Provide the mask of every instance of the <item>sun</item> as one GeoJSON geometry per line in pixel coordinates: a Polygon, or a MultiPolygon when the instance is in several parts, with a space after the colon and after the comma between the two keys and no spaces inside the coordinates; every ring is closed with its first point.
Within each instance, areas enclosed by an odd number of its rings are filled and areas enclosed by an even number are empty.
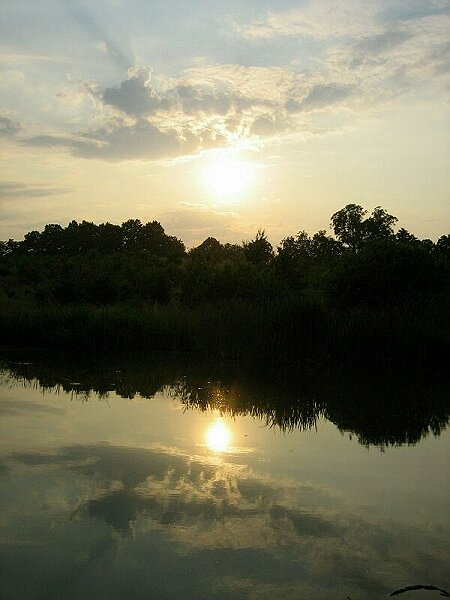
{"type": "Polygon", "coordinates": [[[226,424],[222,421],[214,421],[208,428],[206,432],[206,443],[210,450],[217,452],[225,452],[229,450],[231,439],[231,433],[229,429],[226,424]]]}
{"type": "Polygon", "coordinates": [[[238,200],[241,195],[249,188],[253,181],[254,177],[253,167],[250,163],[234,158],[225,157],[221,159],[216,158],[212,161],[208,161],[203,168],[203,179],[208,191],[214,195],[214,197],[223,200],[238,200]]]}

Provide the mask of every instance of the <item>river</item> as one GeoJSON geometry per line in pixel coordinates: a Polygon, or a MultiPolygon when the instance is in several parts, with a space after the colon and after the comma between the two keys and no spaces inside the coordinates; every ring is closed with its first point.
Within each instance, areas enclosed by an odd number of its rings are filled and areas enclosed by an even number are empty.
{"type": "MultiPolygon", "coordinates": [[[[408,586],[428,583],[448,590],[450,545],[450,482],[449,383],[443,376],[367,370],[356,372],[315,368],[290,369],[251,365],[215,363],[192,357],[147,355],[103,357],[55,356],[22,350],[4,354],[1,363],[0,406],[0,586],[2,599],[157,599],[194,600],[331,599],[373,600],[408,586]]],[[[440,594],[426,590],[405,592],[401,598],[428,598],[440,594]]]]}

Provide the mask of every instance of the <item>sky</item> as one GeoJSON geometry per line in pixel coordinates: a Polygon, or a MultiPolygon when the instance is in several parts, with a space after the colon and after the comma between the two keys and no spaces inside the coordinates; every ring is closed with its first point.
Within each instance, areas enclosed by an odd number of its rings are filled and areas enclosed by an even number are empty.
{"type": "Polygon", "coordinates": [[[435,239],[450,232],[450,0],[80,0],[4,0],[0,5],[0,239],[21,239],[28,230],[42,229],[47,222],[66,225],[70,220],[120,223],[130,218],[160,221],[168,234],[178,236],[190,247],[213,235],[223,242],[238,242],[252,238],[260,227],[274,244],[299,231],[329,230],[330,216],[348,203],[357,203],[370,210],[380,205],[399,218],[399,224],[422,238],[435,239]]]}

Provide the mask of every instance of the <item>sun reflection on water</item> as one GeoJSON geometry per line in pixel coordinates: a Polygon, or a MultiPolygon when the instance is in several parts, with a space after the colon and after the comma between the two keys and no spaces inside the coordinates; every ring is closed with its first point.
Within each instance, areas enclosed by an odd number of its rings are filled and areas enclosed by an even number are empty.
{"type": "Polygon", "coordinates": [[[210,424],[205,434],[206,444],[210,450],[218,453],[221,452],[229,452],[231,449],[231,432],[228,426],[222,420],[217,420],[210,424]]]}

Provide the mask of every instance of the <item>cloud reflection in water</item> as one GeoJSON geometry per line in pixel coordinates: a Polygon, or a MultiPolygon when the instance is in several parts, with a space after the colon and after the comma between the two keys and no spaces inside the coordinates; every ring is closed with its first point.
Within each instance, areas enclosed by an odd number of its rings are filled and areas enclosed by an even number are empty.
{"type": "MultiPolygon", "coordinates": [[[[204,598],[230,599],[240,597],[270,598],[277,591],[278,597],[293,598],[304,592],[312,599],[350,595],[356,598],[378,597],[388,592],[399,581],[428,577],[439,582],[446,568],[440,548],[444,542],[443,536],[420,528],[365,515],[349,505],[331,489],[256,472],[247,466],[229,462],[193,456],[167,449],[146,449],[95,444],[63,447],[52,453],[14,453],[4,458],[10,469],[0,502],[3,519],[3,539],[15,539],[22,528],[23,513],[27,514],[27,534],[15,548],[14,565],[8,558],[11,546],[0,544],[0,559],[12,576],[17,564],[26,565],[32,581],[41,581],[37,567],[46,556],[51,557],[57,549],[60,567],[47,564],[46,598],[121,597],[112,580],[127,580],[132,587],[131,595],[142,597],[143,589],[153,589],[160,598],[204,598]],[[52,585],[69,577],[75,560],[84,578],[73,582],[73,593],[60,588],[51,594],[52,585]],[[24,494],[11,496],[10,489],[22,489],[24,494]],[[419,549],[425,544],[429,551],[427,557],[419,549]],[[100,579],[103,586],[101,593],[95,586],[100,579]],[[52,535],[45,533],[51,523],[52,535]],[[33,552],[39,548],[39,561],[33,552]],[[89,582],[89,590],[81,589],[89,582]]],[[[21,597],[31,599],[34,593],[31,589],[21,597]]]]}

